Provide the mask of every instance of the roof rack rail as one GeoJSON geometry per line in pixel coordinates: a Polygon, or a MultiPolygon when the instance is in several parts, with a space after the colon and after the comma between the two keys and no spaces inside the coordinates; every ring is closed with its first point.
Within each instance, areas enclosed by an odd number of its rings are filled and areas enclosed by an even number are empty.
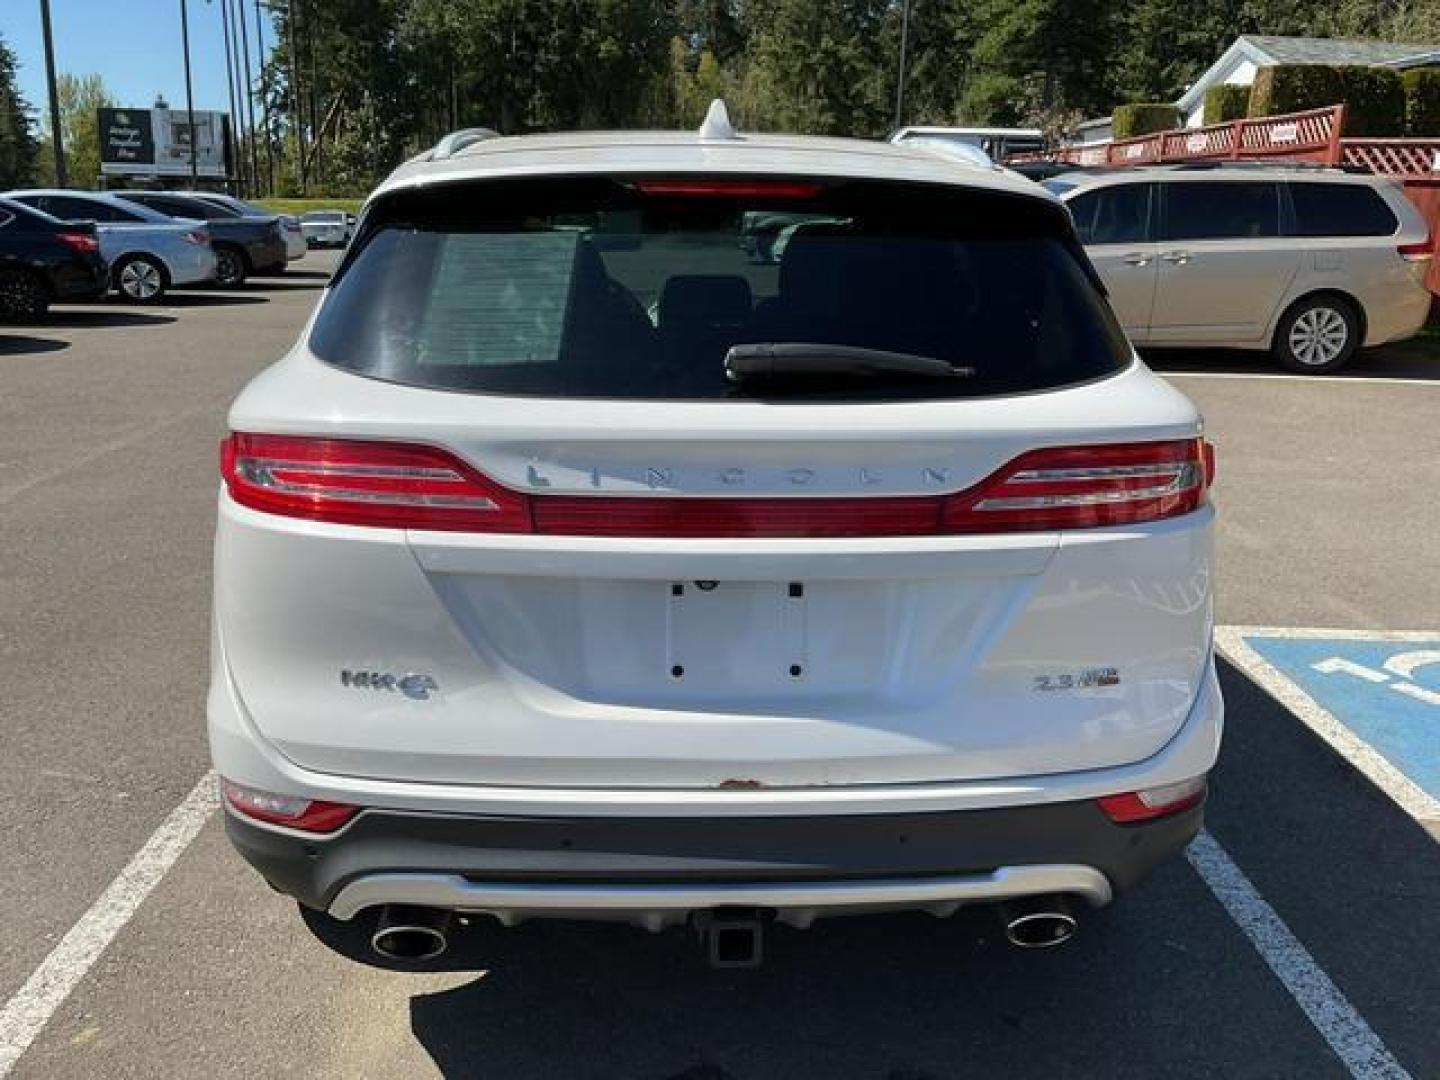
{"type": "Polygon", "coordinates": [[[500,137],[498,132],[483,127],[461,129],[450,133],[439,140],[429,153],[426,160],[434,161],[445,160],[467,147],[486,140],[500,137]]]}

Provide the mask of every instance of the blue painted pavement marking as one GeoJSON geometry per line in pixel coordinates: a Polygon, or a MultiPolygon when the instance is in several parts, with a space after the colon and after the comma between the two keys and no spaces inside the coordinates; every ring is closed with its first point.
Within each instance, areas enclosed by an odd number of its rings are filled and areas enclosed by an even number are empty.
{"type": "Polygon", "coordinates": [[[1246,644],[1431,797],[1440,798],[1440,639],[1413,641],[1342,638],[1303,638],[1244,634],[1246,644]]]}

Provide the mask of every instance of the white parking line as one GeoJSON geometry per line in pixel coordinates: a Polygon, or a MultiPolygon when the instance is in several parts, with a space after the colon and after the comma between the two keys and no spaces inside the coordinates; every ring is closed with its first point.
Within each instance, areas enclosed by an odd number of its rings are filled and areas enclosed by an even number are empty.
{"type": "Polygon", "coordinates": [[[154,832],[137,853],[0,1010],[0,1078],[5,1077],[62,1004],[194,838],[218,804],[217,778],[213,771],[206,774],[154,832]]]}
{"type": "Polygon", "coordinates": [[[1302,1010],[1356,1080],[1408,1080],[1409,1075],[1357,1011],[1235,863],[1207,831],[1202,831],[1186,851],[1187,859],[1302,1010]]]}
{"type": "Polygon", "coordinates": [[[1203,371],[1199,372],[1169,371],[1155,369],[1155,373],[1166,379],[1222,379],[1292,381],[1320,386],[1335,387],[1351,384],[1405,386],[1440,386],[1440,378],[1434,379],[1399,377],[1359,376],[1351,377],[1341,376],[1317,377],[1312,375],[1247,372],[1219,372],[1203,371]]]}
{"type": "Polygon", "coordinates": [[[1428,641],[1437,637],[1434,632],[1374,632],[1320,628],[1273,628],[1249,626],[1217,626],[1214,639],[1222,654],[1346,759],[1432,835],[1440,836],[1440,800],[1429,794],[1250,647],[1245,640],[1246,636],[1311,639],[1373,640],[1397,642],[1428,641]]]}

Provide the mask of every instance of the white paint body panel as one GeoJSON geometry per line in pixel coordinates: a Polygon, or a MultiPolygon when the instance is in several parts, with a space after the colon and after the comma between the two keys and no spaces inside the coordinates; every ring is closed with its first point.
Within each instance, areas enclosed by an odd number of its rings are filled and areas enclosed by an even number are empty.
{"type": "MultiPolygon", "coordinates": [[[[957,809],[1072,800],[1190,779],[1213,766],[1223,715],[1210,650],[1211,509],[1140,527],[1007,535],[845,539],[657,539],[409,532],[307,522],[243,509],[221,493],[216,547],[214,669],[208,713],[218,771],[253,787],[369,806],[482,813],[638,815],[840,813],[957,809]],[[341,684],[342,669],[427,674],[439,689],[423,701],[341,684]],[[1118,684],[1038,688],[1095,669],[1115,669],[1118,684]]],[[[963,490],[1030,448],[1197,437],[1202,423],[1192,404],[1138,361],[1110,378],[1053,391],[969,400],[862,403],[576,400],[492,396],[401,387],[329,368],[301,346],[247,387],[230,412],[232,430],[420,442],[445,447],[506,486],[535,493],[791,496],[936,494],[963,490]]],[[[489,140],[440,162],[405,165],[377,193],[471,178],[621,170],[860,176],[988,187],[1048,200],[1030,181],[875,142],[769,138],[710,144],[690,136],[644,134],[489,140]]]]}

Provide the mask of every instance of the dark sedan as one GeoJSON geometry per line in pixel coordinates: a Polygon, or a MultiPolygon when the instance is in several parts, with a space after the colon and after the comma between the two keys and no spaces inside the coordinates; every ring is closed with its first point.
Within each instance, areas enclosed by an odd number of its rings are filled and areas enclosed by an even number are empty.
{"type": "Polygon", "coordinates": [[[102,298],[108,286],[107,266],[101,256],[94,222],[65,222],[10,199],[0,198],[0,320],[30,322],[43,317],[52,301],[102,298]]]}
{"type": "Polygon", "coordinates": [[[206,200],[187,193],[135,191],[117,192],[121,197],[172,217],[206,221],[209,228],[217,261],[216,282],[222,286],[235,287],[242,285],[249,274],[283,269],[287,259],[286,246],[279,216],[261,217],[238,217],[227,213],[206,200]]]}

